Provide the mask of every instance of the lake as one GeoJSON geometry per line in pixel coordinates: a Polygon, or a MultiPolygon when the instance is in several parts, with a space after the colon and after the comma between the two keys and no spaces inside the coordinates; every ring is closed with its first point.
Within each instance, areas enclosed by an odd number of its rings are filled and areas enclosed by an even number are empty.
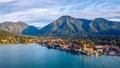
{"type": "Polygon", "coordinates": [[[0,46],[0,68],[120,68],[120,56],[104,56],[106,55],[100,56],[91,56],[79,55],[75,55],[62,51],[61,51],[54,49],[49,49],[46,47],[41,46],[37,44],[34,43],[32,44],[27,45],[23,44],[16,44],[12,45],[14,44],[4,45],[0,46]]]}

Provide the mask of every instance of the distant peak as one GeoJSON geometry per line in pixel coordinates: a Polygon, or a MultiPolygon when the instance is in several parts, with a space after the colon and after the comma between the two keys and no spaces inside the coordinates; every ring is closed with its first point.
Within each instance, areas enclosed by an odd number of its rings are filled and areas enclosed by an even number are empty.
{"type": "Polygon", "coordinates": [[[27,24],[23,22],[19,22],[21,21],[17,22],[5,21],[6,22],[2,22],[2,24],[8,24],[6,25],[15,24],[27,26],[27,24]]]}
{"type": "Polygon", "coordinates": [[[6,21],[4,22],[2,23],[13,23],[15,22],[6,21]]]}
{"type": "Polygon", "coordinates": [[[0,23],[1,24],[7,25],[14,24],[14,22],[5,21],[5,22],[0,23]]]}
{"type": "Polygon", "coordinates": [[[84,18],[76,18],[79,20],[85,21],[83,20],[92,21],[84,18]]]}
{"type": "Polygon", "coordinates": [[[107,19],[103,18],[95,18],[94,21],[98,21],[102,20],[107,21],[107,19]]]}
{"type": "Polygon", "coordinates": [[[19,21],[16,23],[23,23],[25,22],[19,21]]]}
{"type": "Polygon", "coordinates": [[[19,22],[21,21],[17,22],[6,21],[2,23],[25,23],[23,22],[19,22]]]}
{"type": "Polygon", "coordinates": [[[20,22],[16,22],[19,24],[28,25],[26,23],[19,21],[20,22]]]}
{"type": "Polygon", "coordinates": [[[68,15],[64,15],[64,16],[59,17],[62,18],[74,18],[68,15]]]}

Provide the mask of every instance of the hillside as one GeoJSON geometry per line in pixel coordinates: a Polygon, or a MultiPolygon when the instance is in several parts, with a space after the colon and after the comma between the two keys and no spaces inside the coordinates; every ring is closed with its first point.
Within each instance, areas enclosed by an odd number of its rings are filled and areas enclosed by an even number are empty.
{"type": "Polygon", "coordinates": [[[106,20],[108,19],[101,18],[97,18],[93,20],[82,19],[78,18],[74,18],[70,16],[63,16],[59,18],[55,21],[42,28],[40,31],[40,35],[49,36],[47,35],[54,36],[62,36],[60,35],[65,36],[73,36],[88,35],[115,35],[115,33],[114,32],[114,31],[119,33],[117,34],[116,35],[119,35],[120,33],[120,22],[110,21],[106,20]]]}
{"type": "Polygon", "coordinates": [[[29,35],[34,36],[38,34],[39,34],[39,29],[38,28],[33,26],[29,26],[28,24],[21,22],[2,22],[4,23],[0,23],[0,30],[4,30],[15,34],[25,35],[29,35]]]}
{"type": "Polygon", "coordinates": [[[22,22],[6,22],[0,23],[0,30],[4,30],[15,34],[27,35],[34,36],[55,36],[62,37],[60,36],[73,37],[84,36],[91,35],[89,36],[94,35],[109,35],[120,36],[120,22],[112,21],[106,20],[108,19],[101,18],[97,18],[93,20],[89,20],[81,18],[74,18],[70,16],[62,16],[55,21],[40,29],[34,26],[30,26],[22,22]]]}
{"type": "Polygon", "coordinates": [[[21,33],[26,27],[28,27],[28,25],[22,22],[2,22],[4,23],[0,23],[0,30],[3,30],[8,31],[12,33],[18,34],[22,34],[21,33]]]}
{"type": "Polygon", "coordinates": [[[25,35],[38,36],[39,32],[40,32],[38,28],[33,26],[29,26],[21,32],[23,33],[21,34],[25,35]]]}
{"type": "Polygon", "coordinates": [[[7,31],[1,30],[0,31],[0,44],[12,44],[23,43],[28,44],[26,43],[31,43],[35,40],[34,39],[33,37],[22,36],[11,33],[7,31]]]}

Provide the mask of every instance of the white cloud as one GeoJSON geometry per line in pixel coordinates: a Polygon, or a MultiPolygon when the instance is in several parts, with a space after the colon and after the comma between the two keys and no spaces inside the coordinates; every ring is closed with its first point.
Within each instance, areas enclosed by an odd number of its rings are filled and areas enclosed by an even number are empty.
{"type": "Polygon", "coordinates": [[[0,0],[0,3],[6,3],[13,2],[15,0],[0,0]]]}
{"type": "MultiPolygon", "coordinates": [[[[21,21],[25,22],[29,24],[34,23],[36,27],[36,21],[35,23],[31,21],[35,21],[36,20],[37,21],[38,20],[42,21],[40,20],[53,20],[57,17],[56,14],[59,14],[59,10],[58,12],[57,9],[51,9],[37,8],[33,8],[31,9],[30,9],[22,11],[15,12],[3,15],[0,16],[0,22],[9,21],[15,21],[13,22],[21,21]]],[[[47,22],[39,22],[41,27],[42,23],[43,25],[47,25],[49,23],[47,22]]],[[[38,24],[37,26],[39,26],[38,24]]]]}
{"type": "Polygon", "coordinates": [[[113,17],[118,16],[120,16],[120,4],[115,3],[118,1],[110,0],[97,0],[99,1],[89,0],[86,1],[82,0],[52,0],[48,1],[50,0],[0,0],[0,3],[8,3],[6,4],[0,4],[0,10],[1,8],[0,13],[1,13],[0,16],[0,22],[9,21],[13,21],[17,22],[18,21],[22,21],[27,23],[31,25],[40,26],[44,26],[48,24],[49,23],[50,23],[55,20],[59,17],[63,15],[70,15],[77,18],[82,18],[93,19],[99,17],[107,18],[108,19],[112,20],[116,20],[120,21],[120,19],[113,18],[113,17]],[[61,12],[62,7],[63,9],[61,12]],[[12,3],[9,3],[10,2],[12,3]],[[6,14],[3,14],[4,13],[6,14]]]}
{"type": "Polygon", "coordinates": [[[39,14],[37,13],[42,13],[46,11],[47,11],[47,9],[43,9],[39,8],[41,9],[37,8],[35,8],[31,9],[22,11],[16,12],[11,13],[0,16],[0,20],[1,22],[8,21],[28,21],[32,19],[32,14],[33,16],[39,14]]]}
{"type": "Polygon", "coordinates": [[[32,26],[33,25],[37,27],[41,27],[42,29],[42,27],[47,25],[49,23],[43,22],[32,22],[34,23],[30,23],[28,24],[32,26]]]}

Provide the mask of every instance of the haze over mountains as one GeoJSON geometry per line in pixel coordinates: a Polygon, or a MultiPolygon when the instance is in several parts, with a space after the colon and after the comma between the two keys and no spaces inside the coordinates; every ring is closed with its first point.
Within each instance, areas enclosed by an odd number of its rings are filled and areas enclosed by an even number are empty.
{"type": "Polygon", "coordinates": [[[30,35],[45,36],[62,36],[60,35],[65,36],[72,36],[87,35],[113,35],[117,36],[119,35],[120,37],[120,22],[110,21],[107,20],[103,18],[97,18],[93,20],[90,20],[78,18],[74,18],[70,16],[63,16],[59,18],[55,21],[40,29],[36,27],[32,26],[30,26],[22,22],[15,23],[11,22],[5,22],[0,24],[0,29],[3,30],[4,30],[15,33],[16,34],[30,35]]]}

